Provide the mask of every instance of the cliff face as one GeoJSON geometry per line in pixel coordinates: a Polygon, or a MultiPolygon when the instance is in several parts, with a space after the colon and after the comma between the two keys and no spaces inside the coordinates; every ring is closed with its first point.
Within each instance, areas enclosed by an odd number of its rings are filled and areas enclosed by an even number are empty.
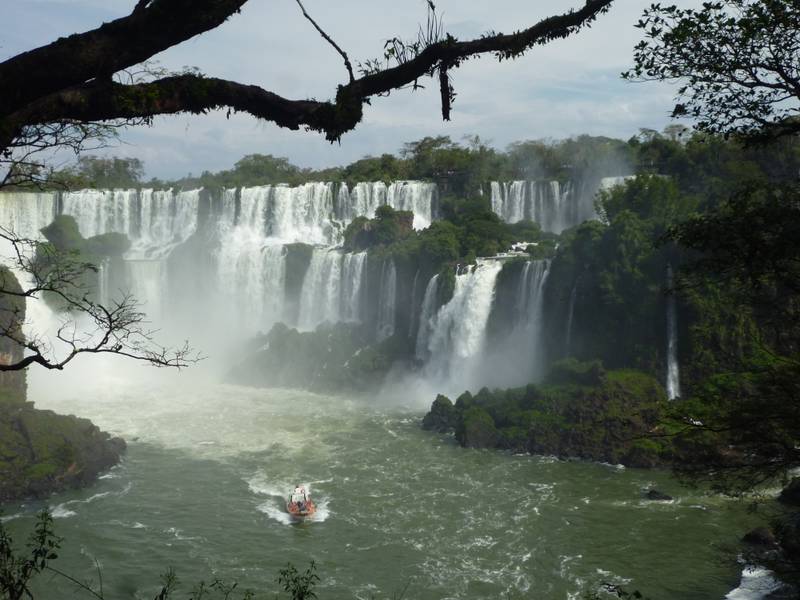
{"type": "MultiPolygon", "coordinates": [[[[48,410],[39,410],[26,400],[26,374],[23,370],[0,372],[0,504],[28,497],[40,497],[69,488],[91,484],[99,474],[117,463],[125,449],[125,442],[99,430],[91,421],[73,416],[60,415],[48,410]]],[[[0,266],[0,289],[10,290],[12,294],[0,294],[0,327],[14,335],[20,334],[25,314],[25,302],[12,292],[22,290],[11,272],[0,266]]],[[[9,337],[0,335],[0,362],[10,365],[23,357],[23,348],[9,337]]]]}
{"type": "MultiPolygon", "coordinates": [[[[25,317],[25,303],[23,298],[11,295],[16,292],[21,292],[22,288],[14,276],[6,267],[0,266],[0,289],[9,290],[12,294],[0,294],[0,330],[9,332],[13,335],[21,335],[21,325],[25,317]]],[[[0,371],[0,390],[5,390],[10,393],[20,395],[24,398],[26,387],[26,372],[22,371],[0,371]]],[[[0,335],[0,364],[12,364],[20,360],[23,356],[23,348],[7,336],[0,335]]]]}

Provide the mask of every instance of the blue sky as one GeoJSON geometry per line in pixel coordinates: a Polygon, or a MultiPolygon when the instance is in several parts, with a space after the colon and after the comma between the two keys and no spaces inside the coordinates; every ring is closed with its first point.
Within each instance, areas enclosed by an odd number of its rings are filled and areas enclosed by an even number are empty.
{"type": "MultiPolygon", "coordinates": [[[[659,129],[668,123],[673,87],[665,84],[623,82],[618,74],[630,66],[633,47],[641,35],[633,26],[648,2],[638,0],[621,0],[589,30],[534,50],[521,59],[499,63],[490,57],[470,61],[453,74],[457,95],[451,123],[441,122],[436,83],[416,92],[399,91],[386,98],[376,98],[366,111],[363,123],[333,146],[318,134],[287,131],[241,114],[227,119],[223,112],[202,116],[180,116],[157,118],[153,127],[130,129],[122,135],[122,143],[107,153],[144,159],[148,176],[169,178],[227,168],[244,155],[257,152],[285,156],[300,166],[321,167],[345,164],[366,155],[397,151],[403,143],[429,135],[448,135],[457,140],[468,134],[477,134],[501,149],[516,140],[567,137],[583,133],[627,138],[643,127],[659,129]]],[[[303,18],[294,0],[250,0],[242,11],[219,28],[156,56],[163,67],[175,70],[192,65],[207,74],[259,85],[289,98],[329,98],[347,75],[340,59],[303,18]]],[[[381,56],[384,41],[395,36],[413,38],[426,13],[424,0],[303,0],[307,9],[356,62],[381,56]]],[[[5,0],[0,8],[0,61],[64,35],[88,29],[128,13],[136,0],[5,0]]],[[[491,2],[436,0],[447,30],[460,38],[473,37],[490,30],[508,32],[526,27],[542,18],[580,5],[581,0],[498,0],[491,2]]],[[[701,0],[683,0],[682,6],[698,6],[701,0]]]]}

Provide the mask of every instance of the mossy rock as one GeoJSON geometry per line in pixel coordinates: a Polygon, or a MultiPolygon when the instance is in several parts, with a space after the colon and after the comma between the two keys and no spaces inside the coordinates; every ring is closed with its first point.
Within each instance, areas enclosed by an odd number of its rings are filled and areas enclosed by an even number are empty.
{"type": "Polygon", "coordinates": [[[433,403],[430,410],[423,419],[422,425],[423,429],[444,432],[452,431],[455,427],[457,422],[455,409],[450,399],[445,396],[440,394],[436,398],[433,403]]]}

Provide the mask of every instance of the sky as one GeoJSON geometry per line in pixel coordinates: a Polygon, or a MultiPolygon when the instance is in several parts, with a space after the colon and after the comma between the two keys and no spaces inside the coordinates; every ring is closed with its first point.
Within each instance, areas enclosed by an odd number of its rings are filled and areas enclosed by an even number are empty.
{"type": "MultiPolygon", "coordinates": [[[[601,16],[591,29],[532,50],[519,60],[499,62],[490,56],[469,61],[452,74],[457,95],[450,122],[441,121],[438,84],[430,79],[421,91],[402,90],[373,100],[356,130],[345,135],[339,144],[330,144],[318,133],[290,131],[239,113],[228,118],[223,110],[202,116],[182,115],[156,118],[153,127],[132,128],[122,133],[121,144],[104,152],[144,160],[147,177],[172,178],[229,168],[244,155],[258,153],[285,156],[298,166],[318,168],[347,164],[364,156],[398,152],[404,143],[427,136],[447,135],[457,142],[467,135],[477,135],[500,150],[512,142],[530,139],[560,139],[585,133],[627,139],[641,128],[661,129],[670,122],[674,86],[660,83],[632,83],[621,80],[620,73],[632,65],[633,47],[642,37],[634,25],[650,1],[617,0],[609,13],[601,16]]],[[[335,94],[336,85],[348,79],[341,59],[302,16],[295,0],[250,0],[241,12],[221,26],[153,57],[170,71],[195,66],[204,74],[258,85],[286,97],[328,99],[335,94]]],[[[412,40],[426,17],[425,0],[303,0],[307,10],[355,62],[382,57],[384,41],[395,36],[412,40]]],[[[88,30],[129,13],[136,0],[0,0],[0,61],[72,33],[88,30]]],[[[447,31],[463,40],[491,31],[509,33],[581,4],[583,0],[495,0],[491,1],[435,0],[447,31]]],[[[677,1],[683,7],[699,6],[702,0],[677,1]]]]}

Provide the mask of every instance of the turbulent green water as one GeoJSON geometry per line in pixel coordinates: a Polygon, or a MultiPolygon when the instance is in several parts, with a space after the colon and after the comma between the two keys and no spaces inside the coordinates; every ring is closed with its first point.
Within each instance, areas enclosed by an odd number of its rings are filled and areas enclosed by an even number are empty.
{"type": "MultiPolygon", "coordinates": [[[[274,590],[277,570],[289,560],[301,567],[315,559],[321,579],[319,598],[387,598],[407,587],[406,598],[574,598],[603,581],[626,582],[656,598],[720,599],[739,581],[737,566],[720,561],[720,546],[734,542],[749,523],[740,504],[681,489],[664,474],[544,458],[460,449],[451,438],[424,433],[419,427],[421,411],[296,392],[256,390],[222,385],[187,385],[192,378],[184,374],[178,384],[106,382],[75,398],[53,401],[54,394],[33,390],[39,406],[91,417],[99,426],[124,436],[130,443],[125,462],[88,489],[52,497],[47,504],[55,510],[57,531],[66,539],[57,566],[80,579],[97,579],[95,559],[100,563],[107,598],[153,598],[160,573],[172,564],[187,590],[193,582],[223,578],[257,590],[274,590]],[[295,482],[308,482],[321,509],[315,522],[291,525],[282,509],[284,497],[295,482]],[[673,504],[643,501],[641,490],[653,485],[677,497],[673,504]]],[[[17,536],[32,524],[32,513],[43,505],[4,506],[8,526],[17,536]]],[[[39,598],[64,598],[75,589],[61,578],[39,579],[39,598]]]]}

